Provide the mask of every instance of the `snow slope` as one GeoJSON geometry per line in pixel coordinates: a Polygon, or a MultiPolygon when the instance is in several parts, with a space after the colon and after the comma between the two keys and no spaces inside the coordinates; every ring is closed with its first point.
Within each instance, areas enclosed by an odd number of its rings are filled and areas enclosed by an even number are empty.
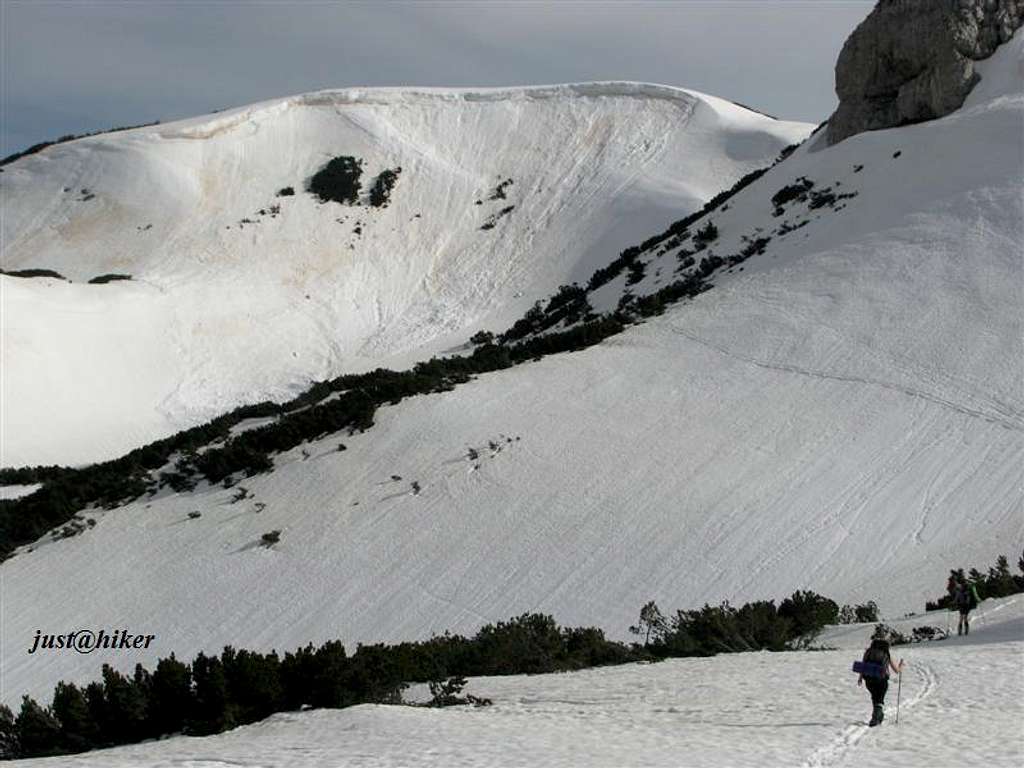
{"type": "MultiPolygon", "coordinates": [[[[782,596],[806,587],[843,601],[877,600],[887,617],[922,608],[925,598],[940,593],[949,567],[987,566],[1024,548],[1022,485],[1024,413],[1021,373],[1022,240],[1020,128],[1024,114],[1020,33],[980,67],[984,77],[1009,89],[979,89],[959,112],[934,122],[860,135],[827,150],[800,149],[713,215],[721,235],[709,250],[736,254],[746,237],[774,233],[764,253],[712,278],[717,287],[596,347],[485,376],[445,394],[412,398],[378,412],[377,425],[362,435],[330,437],[276,457],[276,471],[243,482],[253,496],[232,504],[233,490],[202,486],[189,495],[164,494],[96,515],[98,525],[75,538],[42,542],[3,564],[2,697],[13,702],[24,691],[45,698],[57,679],[89,680],[104,660],[124,669],[173,651],[181,657],[227,645],[280,650],[339,636],[347,643],[415,638],[446,630],[465,632],[528,610],[551,612],[564,625],[598,625],[619,638],[650,598],[667,610],[711,602],[782,596]],[[37,629],[59,632],[81,627],[122,627],[159,636],[148,654],[32,657],[23,652],[37,629]],[[832,207],[793,202],[776,218],[769,198],[800,176],[858,194],[832,207]],[[261,533],[280,528],[282,542],[270,549],[258,546],[261,533]],[[807,224],[782,236],[779,228],[807,224]]],[[[648,287],[668,278],[677,260],[671,251],[646,267],[648,287]]]]}
{"type": "MultiPolygon", "coordinates": [[[[366,705],[346,709],[277,714],[259,723],[205,739],[184,737],[56,759],[16,762],[12,765],[151,768],[187,765],[304,768],[315,766],[702,766],[793,766],[924,767],[962,765],[1019,766],[1024,758],[1019,726],[1024,716],[1024,680],[1019,673],[1024,646],[1024,601],[1019,596],[981,605],[970,637],[893,648],[895,658],[905,659],[897,725],[895,679],[887,697],[887,720],[881,727],[869,730],[870,699],[849,669],[866,645],[871,626],[840,627],[824,635],[823,643],[838,650],[804,653],[748,653],[589,670],[575,673],[471,679],[466,691],[493,699],[492,707],[432,709],[366,705]]],[[[939,613],[895,623],[904,634],[921,625],[944,626],[946,619],[939,613]]]]}
{"type": "Polygon", "coordinates": [[[4,270],[51,269],[71,280],[2,278],[3,466],[104,460],[244,403],[291,397],[312,380],[383,365],[405,365],[460,343],[481,327],[501,330],[560,284],[586,277],[634,240],[701,206],[709,197],[807,135],[811,126],[774,120],[714,97],[668,87],[624,82],[491,90],[352,89],[305,94],[187,120],[59,144],[6,166],[0,180],[0,245],[4,270]],[[402,168],[388,208],[324,205],[303,191],[309,178],[336,154],[364,159],[363,202],[381,170],[402,168]],[[131,275],[132,280],[90,286],[89,279],[110,273],[131,275]],[[509,204],[516,207],[487,231],[480,227],[509,204]],[[505,199],[489,199],[506,178],[505,199]],[[275,195],[287,185],[298,191],[289,198],[275,195]]]}

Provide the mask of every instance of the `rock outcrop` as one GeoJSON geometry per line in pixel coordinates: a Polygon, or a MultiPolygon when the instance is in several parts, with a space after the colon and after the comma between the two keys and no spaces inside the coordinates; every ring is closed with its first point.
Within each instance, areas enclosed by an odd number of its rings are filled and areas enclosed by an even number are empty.
{"type": "Polygon", "coordinates": [[[896,126],[941,117],[959,108],[979,77],[974,68],[974,61],[989,57],[999,45],[1009,40],[1024,21],[1024,0],[879,0],[878,4],[845,42],[836,65],[836,91],[841,103],[828,122],[827,139],[831,145],[859,132],[896,126]]]}

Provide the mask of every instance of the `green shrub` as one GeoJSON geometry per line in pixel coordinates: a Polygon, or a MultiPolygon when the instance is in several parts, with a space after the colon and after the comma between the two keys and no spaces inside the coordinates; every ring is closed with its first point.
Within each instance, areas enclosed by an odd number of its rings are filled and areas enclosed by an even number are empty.
{"type": "Polygon", "coordinates": [[[699,247],[704,246],[717,239],[719,234],[717,226],[713,222],[708,221],[703,228],[699,229],[694,236],[694,244],[699,247]]]}
{"type": "Polygon", "coordinates": [[[340,156],[332,159],[311,178],[308,184],[307,191],[315,195],[323,202],[333,201],[344,204],[353,205],[357,204],[361,187],[362,161],[352,156],[340,156]]]}
{"type": "Polygon", "coordinates": [[[371,188],[369,202],[372,207],[385,207],[389,204],[391,192],[397,182],[398,176],[401,172],[401,166],[394,169],[387,169],[379,174],[371,188]]]}
{"type": "Polygon", "coordinates": [[[281,530],[273,530],[263,534],[261,537],[261,542],[264,546],[269,547],[280,542],[281,530]]]}
{"type": "Polygon", "coordinates": [[[0,274],[11,277],[24,278],[32,278],[43,277],[54,278],[64,280],[68,280],[64,276],[54,270],[34,268],[30,269],[7,271],[0,269],[0,274]]]}
{"type": "Polygon", "coordinates": [[[89,284],[105,284],[111,282],[118,281],[131,280],[132,278],[130,274],[109,273],[111,274],[106,274],[95,277],[89,280],[89,284]]]}
{"type": "Polygon", "coordinates": [[[777,215],[781,214],[783,206],[795,200],[804,199],[808,191],[814,187],[813,181],[801,176],[796,179],[793,183],[785,186],[780,189],[772,196],[771,201],[777,215]]]}

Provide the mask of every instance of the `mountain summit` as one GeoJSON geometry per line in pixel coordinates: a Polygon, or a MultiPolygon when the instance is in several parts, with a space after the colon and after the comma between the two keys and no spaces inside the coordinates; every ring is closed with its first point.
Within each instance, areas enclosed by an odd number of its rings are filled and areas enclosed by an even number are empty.
{"type": "Polygon", "coordinates": [[[315,380],[384,365],[401,368],[439,352],[460,348],[476,331],[503,331],[538,299],[610,262],[621,249],[670,224],[807,135],[812,126],[773,119],[717,98],[670,87],[621,82],[504,89],[350,89],[298,95],[186,120],[56,144],[3,167],[3,266],[4,465],[75,464],[107,459],[248,402],[289,399],[315,380]],[[348,187],[333,198],[309,191],[312,180],[329,168],[349,168],[348,187]]]}

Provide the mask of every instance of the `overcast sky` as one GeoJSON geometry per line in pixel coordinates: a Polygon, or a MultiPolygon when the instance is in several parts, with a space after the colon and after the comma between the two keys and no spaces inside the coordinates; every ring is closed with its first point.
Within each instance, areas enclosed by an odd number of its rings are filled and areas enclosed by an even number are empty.
{"type": "Polygon", "coordinates": [[[844,39],[872,8],[872,0],[665,0],[658,2],[600,2],[561,0],[481,0],[474,2],[393,1],[359,2],[205,2],[0,0],[2,39],[0,157],[58,135],[189,116],[269,98],[324,88],[369,85],[490,86],[616,79],[655,82],[691,88],[737,101],[780,117],[820,123],[835,107],[833,64],[844,39]]]}

